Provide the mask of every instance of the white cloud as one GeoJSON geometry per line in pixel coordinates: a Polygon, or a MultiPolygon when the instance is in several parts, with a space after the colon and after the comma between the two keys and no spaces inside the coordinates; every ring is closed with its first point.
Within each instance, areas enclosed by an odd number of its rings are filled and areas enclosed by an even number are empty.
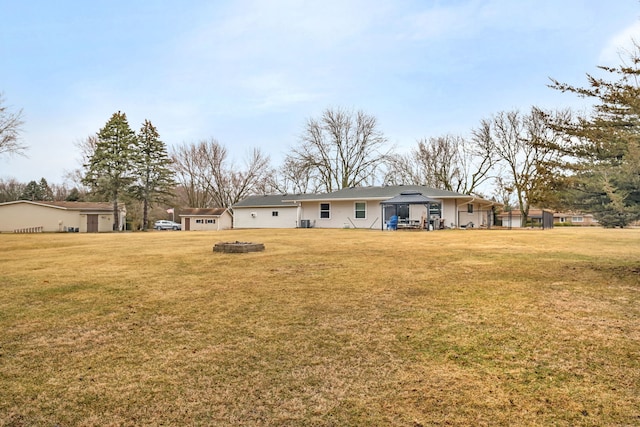
{"type": "Polygon", "coordinates": [[[605,46],[601,51],[599,57],[599,61],[601,65],[617,65],[628,60],[629,53],[633,53],[636,49],[635,48],[634,43],[640,43],[640,21],[636,21],[616,34],[608,40],[605,46]]]}
{"type": "Polygon", "coordinates": [[[556,2],[533,2],[527,3],[508,0],[495,0],[489,1],[471,0],[454,4],[440,5],[423,8],[420,12],[405,16],[406,28],[401,33],[403,38],[419,40],[434,40],[441,41],[449,38],[462,39],[475,36],[479,33],[488,29],[494,30],[507,30],[513,32],[562,29],[573,24],[565,19],[568,13],[579,14],[580,12],[573,9],[571,5],[563,5],[556,2]]]}
{"type": "Polygon", "coordinates": [[[282,72],[275,72],[273,73],[265,73],[252,75],[245,80],[242,85],[251,96],[253,107],[259,110],[276,110],[293,105],[312,101],[321,97],[321,94],[304,90],[296,85],[286,73],[282,72]]]}

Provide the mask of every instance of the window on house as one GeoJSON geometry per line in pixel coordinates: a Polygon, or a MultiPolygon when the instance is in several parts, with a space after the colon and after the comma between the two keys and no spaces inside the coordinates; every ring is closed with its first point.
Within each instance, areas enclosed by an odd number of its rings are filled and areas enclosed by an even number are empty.
{"type": "Polygon", "coordinates": [[[215,224],[215,219],[207,219],[207,224],[215,224]]]}
{"type": "Polygon", "coordinates": [[[356,202],[355,205],[355,218],[360,219],[365,219],[366,217],[366,202],[356,202]]]}
{"type": "Polygon", "coordinates": [[[572,218],[572,222],[583,222],[583,217],[581,216],[573,216],[572,218]]]}
{"type": "Polygon", "coordinates": [[[320,218],[327,219],[331,218],[330,217],[330,204],[328,203],[321,203],[320,206],[320,218]]]}
{"type": "Polygon", "coordinates": [[[277,217],[278,215],[278,211],[272,211],[272,217],[277,217]]]}
{"type": "Polygon", "coordinates": [[[467,213],[471,213],[470,214],[474,212],[473,203],[472,205],[471,203],[467,205],[467,213]]]}
{"type": "Polygon", "coordinates": [[[204,223],[203,219],[196,219],[196,224],[202,224],[204,223]]]}

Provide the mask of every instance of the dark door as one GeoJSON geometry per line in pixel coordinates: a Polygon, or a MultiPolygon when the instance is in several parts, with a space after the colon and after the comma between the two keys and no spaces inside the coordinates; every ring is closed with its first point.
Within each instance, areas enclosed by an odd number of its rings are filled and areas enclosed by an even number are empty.
{"type": "Polygon", "coordinates": [[[187,217],[185,219],[185,231],[189,231],[190,229],[190,219],[191,218],[187,217]]]}
{"type": "Polygon", "coordinates": [[[91,214],[87,215],[87,232],[98,232],[98,215],[96,214],[91,214]]]}

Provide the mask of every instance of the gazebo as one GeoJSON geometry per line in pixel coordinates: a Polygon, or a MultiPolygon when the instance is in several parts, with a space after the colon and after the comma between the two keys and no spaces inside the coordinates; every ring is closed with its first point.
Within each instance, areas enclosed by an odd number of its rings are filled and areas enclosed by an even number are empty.
{"type": "Polygon", "coordinates": [[[440,201],[422,195],[422,193],[414,191],[401,192],[400,195],[396,196],[381,203],[382,215],[383,220],[382,224],[382,228],[384,231],[384,225],[389,219],[391,215],[395,215],[399,216],[399,207],[406,205],[422,205],[426,207],[426,224],[416,220],[411,220],[409,217],[400,219],[399,226],[402,227],[403,225],[407,228],[413,228],[415,229],[426,228],[428,231],[433,224],[433,222],[430,218],[431,205],[436,204],[441,205],[440,201]],[[392,209],[393,214],[389,215],[385,215],[389,212],[386,208],[392,209]]]}

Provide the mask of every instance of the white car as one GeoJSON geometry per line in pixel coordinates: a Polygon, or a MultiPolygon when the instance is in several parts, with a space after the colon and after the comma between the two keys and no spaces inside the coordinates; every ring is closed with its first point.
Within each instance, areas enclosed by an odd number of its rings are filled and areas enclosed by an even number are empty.
{"type": "Polygon", "coordinates": [[[181,225],[182,224],[167,220],[159,220],[154,223],[154,229],[159,230],[181,230],[181,225]]]}

